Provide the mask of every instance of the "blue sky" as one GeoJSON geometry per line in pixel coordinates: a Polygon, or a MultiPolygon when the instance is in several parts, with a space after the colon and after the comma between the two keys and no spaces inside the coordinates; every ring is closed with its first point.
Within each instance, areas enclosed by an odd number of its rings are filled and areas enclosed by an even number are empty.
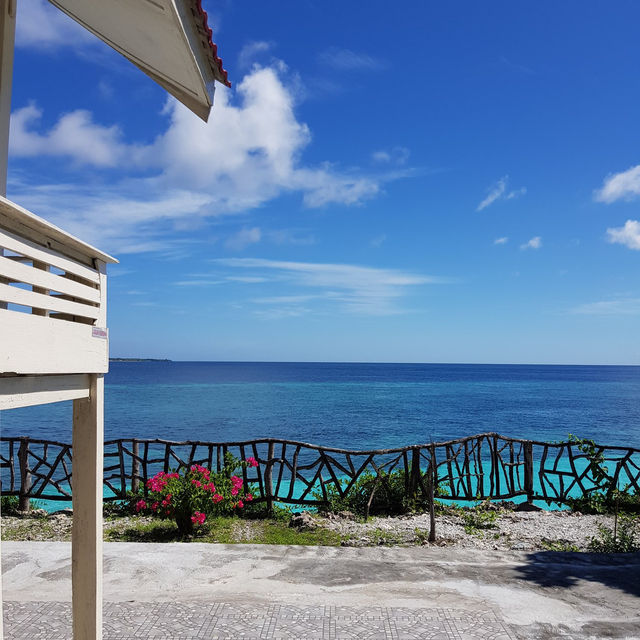
{"type": "Polygon", "coordinates": [[[439,3],[322,3],[313,1],[272,3],[204,2],[233,89],[218,86],[210,122],[205,125],[121,57],[42,0],[29,0],[19,6],[10,149],[8,197],[121,259],[110,271],[109,307],[112,355],[208,360],[347,361],[640,364],[640,79],[638,75],[640,6],[637,2],[439,3]]]}

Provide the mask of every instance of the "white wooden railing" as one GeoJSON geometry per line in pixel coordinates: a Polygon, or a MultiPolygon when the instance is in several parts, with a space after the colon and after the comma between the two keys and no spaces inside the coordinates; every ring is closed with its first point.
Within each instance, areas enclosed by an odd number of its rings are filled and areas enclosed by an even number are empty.
{"type": "Polygon", "coordinates": [[[106,262],[111,262],[110,257],[87,245],[5,199],[0,197],[0,373],[26,374],[105,373],[108,367],[108,335],[106,327],[106,262]]]}

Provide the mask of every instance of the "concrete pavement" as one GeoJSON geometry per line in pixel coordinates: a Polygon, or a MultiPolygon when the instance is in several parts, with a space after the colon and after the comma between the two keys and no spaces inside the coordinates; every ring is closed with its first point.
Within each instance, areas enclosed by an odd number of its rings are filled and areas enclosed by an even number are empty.
{"type": "MultiPolygon", "coordinates": [[[[610,555],[539,552],[504,552],[422,547],[400,548],[346,548],[246,545],[105,543],[104,564],[105,640],[132,638],[212,639],[271,638],[392,639],[409,638],[476,639],[617,638],[640,639],[640,554],[610,555]]],[[[69,543],[3,542],[2,555],[5,608],[5,637],[9,640],[32,638],[47,640],[70,638],[71,561],[69,543]]]]}

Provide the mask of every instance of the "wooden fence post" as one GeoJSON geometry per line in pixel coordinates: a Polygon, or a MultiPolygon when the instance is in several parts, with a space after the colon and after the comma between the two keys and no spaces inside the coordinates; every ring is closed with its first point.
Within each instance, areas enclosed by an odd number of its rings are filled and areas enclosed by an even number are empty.
{"type": "Polygon", "coordinates": [[[411,467],[409,483],[409,498],[414,501],[417,497],[417,492],[419,484],[420,474],[420,448],[413,448],[412,451],[411,467]]]}
{"type": "Polygon", "coordinates": [[[272,481],[273,471],[274,445],[273,440],[269,440],[267,460],[265,470],[265,489],[268,514],[272,516],[273,510],[273,479],[272,481]]]}
{"type": "Polygon", "coordinates": [[[139,452],[139,445],[137,440],[132,440],[132,468],[131,473],[132,477],[131,484],[131,489],[132,493],[136,494],[139,490],[139,477],[140,473],[139,452]]]}
{"type": "Polygon", "coordinates": [[[21,438],[19,448],[18,454],[21,482],[19,494],[19,505],[18,507],[20,511],[29,511],[30,505],[29,492],[31,488],[31,474],[29,468],[28,456],[29,448],[29,442],[28,438],[21,438]]]}
{"type": "Polygon", "coordinates": [[[529,504],[533,503],[534,490],[533,487],[533,443],[527,441],[524,445],[524,487],[527,497],[527,501],[529,504]]]}

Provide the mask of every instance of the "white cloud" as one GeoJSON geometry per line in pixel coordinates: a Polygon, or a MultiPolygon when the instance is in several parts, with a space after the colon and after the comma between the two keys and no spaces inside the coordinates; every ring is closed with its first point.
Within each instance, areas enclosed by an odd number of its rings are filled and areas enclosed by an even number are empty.
{"type": "Polygon", "coordinates": [[[640,195],[640,164],[620,173],[610,175],[605,179],[602,187],[595,192],[594,196],[596,201],[607,203],[611,203],[621,199],[626,200],[631,200],[640,195]]]}
{"type": "Polygon", "coordinates": [[[301,302],[314,299],[347,312],[370,315],[388,315],[402,312],[397,303],[413,287],[428,284],[449,282],[444,278],[415,274],[398,270],[343,264],[294,262],[252,258],[231,258],[213,260],[218,266],[236,269],[252,269],[254,273],[275,274],[282,286],[295,287],[299,289],[311,289],[314,293],[296,292],[252,301],[264,304],[301,302]]]}
{"type": "Polygon", "coordinates": [[[162,250],[175,242],[176,229],[209,218],[245,212],[287,193],[299,193],[306,207],[320,207],[333,204],[358,205],[379,193],[383,182],[411,175],[410,168],[372,175],[356,170],[344,170],[330,163],[312,166],[303,164],[301,155],[312,139],[308,127],[297,119],[294,110],[294,98],[281,77],[281,68],[253,68],[238,85],[235,93],[219,86],[210,123],[203,123],[175,100],[169,98],[165,111],[168,121],[167,128],[149,145],[126,142],[117,126],[105,126],[95,122],[88,111],[77,111],[63,115],[48,131],[38,127],[41,111],[32,105],[15,110],[12,120],[11,157],[59,157],[74,160],[73,180],[77,180],[78,168],[102,167],[124,170],[131,177],[119,179],[112,177],[100,185],[94,172],[86,183],[42,185],[19,184],[10,195],[32,210],[85,239],[116,253],[162,250]]]}
{"type": "Polygon", "coordinates": [[[584,315],[640,315],[640,298],[627,297],[623,298],[594,302],[581,305],[570,310],[570,313],[584,315]]]}
{"type": "Polygon", "coordinates": [[[401,146],[396,146],[389,150],[379,150],[372,153],[372,160],[378,164],[387,164],[391,163],[399,165],[404,165],[408,160],[410,155],[410,151],[408,148],[401,146]]]}
{"type": "Polygon", "coordinates": [[[499,237],[494,240],[494,244],[497,245],[503,245],[507,243],[508,241],[508,237],[499,237]]]}
{"type": "Polygon", "coordinates": [[[617,243],[622,244],[630,249],[636,250],[640,250],[640,222],[636,220],[627,220],[623,227],[613,228],[608,228],[607,231],[608,241],[611,243],[617,243]]]}
{"type": "Polygon", "coordinates": [[[238,57],[238,67],[242,69],[249,68],[254,63],[264,64],[264,57],[274,46],[272,42],[264,41],[252,41],[243,46],[238,57]]]}
{"type": "Polygon", "coordinates": [[[521,250],[533,249],[538,250],[542,245],[542,240],[540,236],[535,236],[525,243],[519,246],[521,250]]]}
{"type": "Polygon", "coordinates": [[[481,211],[495,202],[499,200],[509,200],[514,199],[522,195],[526,194],[526,188],[522,187],[514,190],[507,190],[509,178],[507,175],[499,179],[489,190],[488,195],[480,202],[475,211],[481,211]]]}
{"type": "Polygon", "coordinates": [[[262,233],[259,227],[255,227],[251,228],[243,228],[226,241],[226,247],[237,250],[244,250],[248,245],[259,243],[262,238],[262,233]]]}
{"type": "Polygon", "coordinates": [[[10,123],[10,139],[9,150],[13,157],[54,156],[68,157],[83,164],[99,167],[113,167],[126,161],[131,165],[136,155],[136,149],[122,143],[122,131],[116,126],[106,127],[93,123],[91,113],[85,110],[77,110],[63,115],[48,132],[40,133],[34,130],[42,116],[42,110],[31,104],[13,112],[10,123]]]}
{"type": "Polygon", "coordinates": [[[45,0],[29,0],[25,3],[20,3],[17,13],[16,26],[16,46],[24,48],[35,48],[39,50],[61,47],[78,47],[99,43],[98,38],[82,27],[61,11],[45,0]]]}
{"type": "Polygon", "coordinates": [[[515,190],[513,190],[505,194],[504,198],[505,200],[509,200],[514,199],[526,194],[527,190],[525,186],[515,190]]]}
{"type": "Polygon", "coordinates": [[[269,241],[277,245],[284,245],[307,246],[315,244],[316,240],[314,236],[308,232],[301,231],[294,229],[277,229],[266,231],[264,235],[269,241]]]}
{"type": "Polygon", "coordinates": [[[343,71],[362,70],[380,70],[388,67],[387,63],[379,59],[364,53],[351,50],[347,48],[333,47],[329,47],[318,55],[318,61],[323,65],[334,69],[343,71]]]}

